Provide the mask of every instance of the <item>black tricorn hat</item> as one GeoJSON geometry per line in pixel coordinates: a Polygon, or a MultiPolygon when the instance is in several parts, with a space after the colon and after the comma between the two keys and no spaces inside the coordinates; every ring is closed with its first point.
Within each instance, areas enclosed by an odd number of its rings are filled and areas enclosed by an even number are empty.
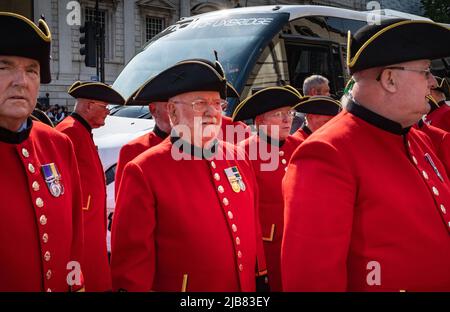
{"type": "Polygon", "coordinates": [[[132,95],[132,99],[127,100],[127,105],[145,105],[151,102],[167,102],[170,98],[183,93],[198,91],[216,91],[220,93],[221,98],[225,99],[227,92],[226,80],[222,70],[215,66],[214,67],[201,60],[188,60],[182,61],[156,75],[149,80],[132,95]]]}
{"type": "Polygon", "coordinates": [[[446,99],[449,99],[450,97],[450,87],[449,78],[444,77],[442,78],[434,76],[437,81],[438,85],[434,88],[433,89],[441,92],[445,94],[446,99]]]}
{"type": "Polygon", "coordinates": [[[350,31],[348,33],[347,56],[347,65],[351,74],[366,69],[422,59],[435,59],[450,56],[450,28],[431,21],[423,20],[390,19],[381,21],[378,25],[368,25],[358,30],[353,37],[350,31]]]}
{"type": "Polygon", "coordinates": [[[333,116],[337,115],[342,109],[342,106],[340,102],[330,97],[326,96],[306,96],[302,98],[301,102],[297,105],[293,107],[296,111],[307,114],[312,114],[333,116]]]}
{"type": "Polygon", "coordinates": [[[51,33],[47,23],[41,18],[37,25],[27,18],[21,15],[9,12],[0,12],[0,55],[9,56],[18,56],[33,59],[39,62],[40,66],[40,81],[45,84],[51,82],[50,61],[51,33]]]}
{"type": "Polygon", "coordinates": [[[99,82],[85,82],[77,81],[68,89],[68,94],[75,98],[82,98],[100,101],[108,103],[123,105],[125,102],[124,98],[115,90],[110,86],[106,84],[99,82]]]}
{"type": "Polygon", "coordinates": [[[288,106],[293,107],[301,101],[302,96],[296,89],[290,86],[277,86],[273,87],[268,87],[261,90],[248,97],[238,104],[234,110],[232,117],[233,121],[240,121],[254,118],[259,115],[283,107],[288,106]]]}
{"type": "Polygon", "coordinates": [[[54,125],[53,123],[46,113],[41,110],[37,108],[35,108],[32,113],[30,117],[35,120],[38,121],[39,121],[52,127],[54,127],[54,125]]]}

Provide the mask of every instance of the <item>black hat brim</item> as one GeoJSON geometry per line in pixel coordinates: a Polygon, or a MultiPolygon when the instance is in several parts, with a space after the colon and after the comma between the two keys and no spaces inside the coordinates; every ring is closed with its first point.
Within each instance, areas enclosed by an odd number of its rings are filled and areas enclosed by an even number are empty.
{"type": "Polygon", "coordinates": [[[77,98],[81,98],[95,100],[113,104],[123,105],[125,102],[124,98],[115,90],[111,87],[103,83],[97,82],[81,82],[77,81],[69,88],[68,92],[72,97],[77,98]]]}
{"type": "Polygon", "coordinates": [[[9,56],[18,56],[33,59],[39,62],[40,68],[40,79],[41,83],[51,83],[50,60],[51,34],[48,26],[44,20],[40,19],[37,25],[25,17],[20,15],[8,12],[0,12],[0,55],[9,56]]]}
{"type": "Polygon", "coordinates": [[[289,88],[276,86],[278,87],[270,87],[263,89],[248,97],[236,106],[232,116],[233,121],[241,121],[255,118],[257,116],[270,111],[286,106],[293,107],[301,101],[301,95],[297,92],[295,92],[289,88]]]}
{"type": "Polygon", "coordinates": [[[330,97],[315,96],[309,97],[308,96],[303,98],[301,102],[293,108],[298,112],[308,114],[325,115],[330,116],[334,116],[338,114],[342,109],[342,107],[339,101],[335,100],[330,97]]]}
{"type": "Polygon", "coordinates": [[[352,39],[350,31],[348,35],[347,58],[347,64],[351,74],[366,69],[423,59],[435,59],[450,56],[450,29],[446,26],[429,21],[423,20],[402,20],[396,19],[384,21],[379,25],[370,25],[363,28],[358,31],[352,39]]]}
{"type": "Polygon", "coordinates": [[[137,90],[133,98],[126,103],[137,105],[145,105],[151,102],[167,102],[170,98],[183,93],[199,91],[215,91],[219,92],[222,99],[226,97],[227,87],[225,77],[221,75],[211,66],[201,61],[188,61],[178,63],[155,76],[146,82],[141,88],[137,90]]]}

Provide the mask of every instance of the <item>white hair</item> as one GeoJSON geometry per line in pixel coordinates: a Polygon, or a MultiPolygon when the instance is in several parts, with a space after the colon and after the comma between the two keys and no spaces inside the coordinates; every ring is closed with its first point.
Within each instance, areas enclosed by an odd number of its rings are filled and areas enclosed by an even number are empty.
{"type": "Polygon", "coordinates": [[[308,77],[304,80],[303,87],[303,94],[306,95],[310,95],[310,93],[311,89],[316,88],[320,85],[324,84],[324,83],[328,84],[329,82],[330,81],[326,78],[320,75],[313,75],[309,77],[308,77]]]}

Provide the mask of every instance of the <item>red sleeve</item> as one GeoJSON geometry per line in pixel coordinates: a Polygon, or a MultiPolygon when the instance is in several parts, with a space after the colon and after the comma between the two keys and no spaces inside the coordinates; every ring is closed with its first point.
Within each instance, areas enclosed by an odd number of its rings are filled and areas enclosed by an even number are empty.
{"type": "Polygon", "coordinates": [[[347,276],[346,261],[350,243],[356,187],[356,181],[343,154],[336,150],[333,146],[320,142],[313,141],[303,143],[293,155],[283,183],[283,194],[285,202],[285,224],[283,236],[281,262],[283,289],[287,291],[347,291],[347,276]]]}
{"type": "Polygon", "coordinates": [[[141,168],[132,161],[125,166],[124,174],[119,189],[113,222],[112,231],[112,243],[111,266],[113,290],[118,290],[123,289],[129,291],[150,291],[152,287],[155,269],[155,244],[154,240],[155,218],[155,199],[152,190],[148,185],[141,168]]]}

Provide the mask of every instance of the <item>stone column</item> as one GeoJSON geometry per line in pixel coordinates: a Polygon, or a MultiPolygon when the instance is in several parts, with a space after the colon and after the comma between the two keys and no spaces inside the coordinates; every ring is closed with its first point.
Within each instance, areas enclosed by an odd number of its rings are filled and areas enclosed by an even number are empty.
{"type": "Polygon", "coordinates": [[[125,0],[124,2],[123,0],[124,22],[124,64],[127,64],[129,60],[133,57],[136,52],[135,49],[135,31],[136,33],[135,24],[135,1],[125,0]]]}
{"type": "Polygon", "coordinates": [[[191,7],[191,5],[190,0],[180,0],[180,18],[184,17],[188,17],[191,16],[191,11],[190,13],[191,7]]]}

